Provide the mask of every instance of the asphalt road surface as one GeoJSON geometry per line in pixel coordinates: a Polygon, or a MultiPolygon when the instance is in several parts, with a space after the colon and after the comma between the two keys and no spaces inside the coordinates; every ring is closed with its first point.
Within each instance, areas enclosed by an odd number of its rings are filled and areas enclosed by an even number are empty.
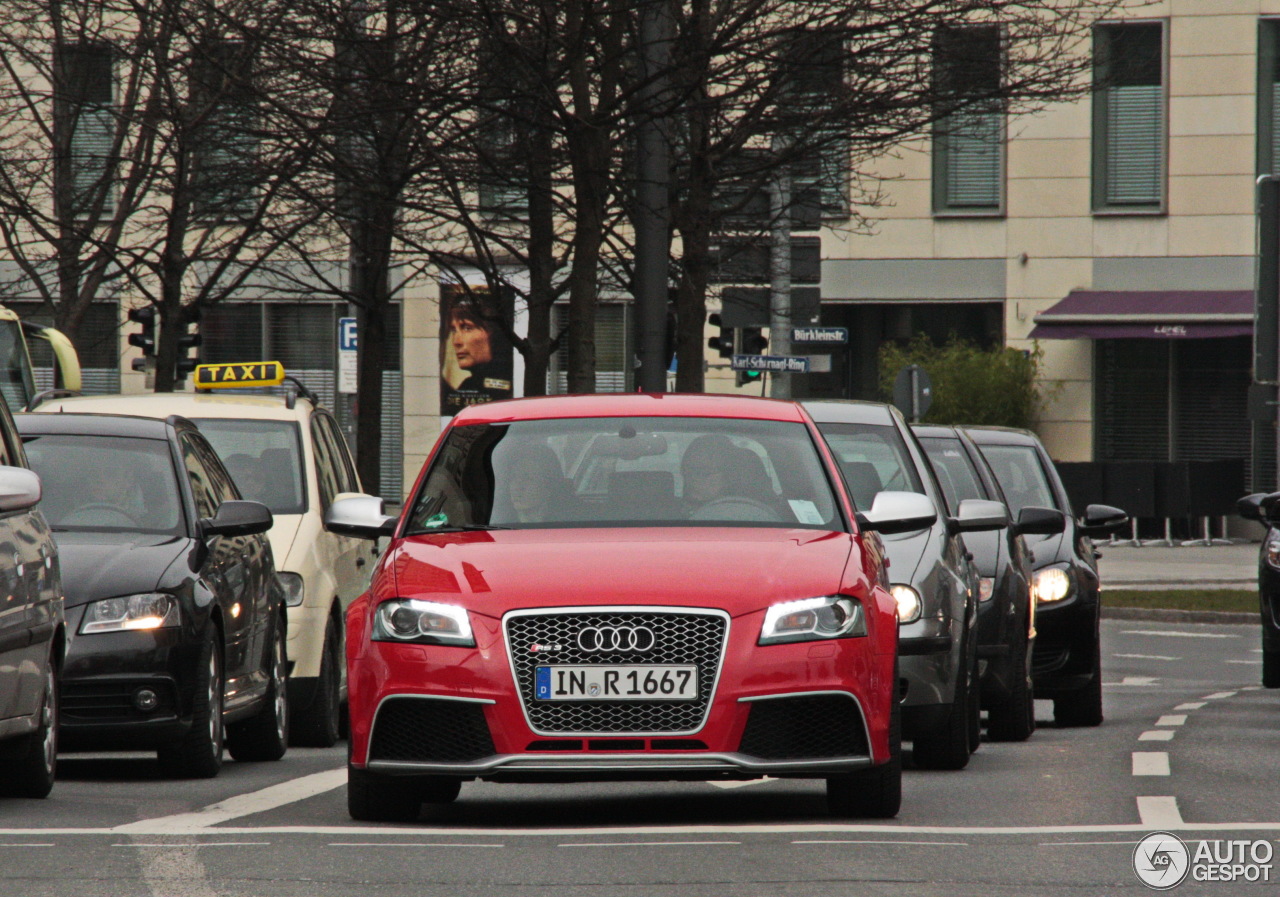
{"type": "MultiPolygon", "coordinates": [[[[782,897],[820,895],[1075,895],[1147,894],[1133,869],[1134,846],[1151,831],[1176,832],[1194,852],[1201,841],[1261,840],[1274,847],[1280,837],[1280,781],[1276,774],[1280,693],[1261,690],[1257,627],[1104,621],[1105,724],[1097,729],[1054,729],[1049,703],[1039,705],[1042,727],[1024,744],[984,743],[965,772],[906,771],[902,813],[887,825],[834,822],[826,815],[821,782],[778,780],[744,783],[561,785],[466,784],[456,805],[427,810],[414,826],[354,824],[345,811],[345,745],[328,750],[293,749],[280,763],[228,764],[214,781],[164,780],[151,757],[142,755],[62,755],[58,785],[47,801],[0,800],[0,897],[399,897],[496,895],[566,897],[782,897]]],[[[1267,883],[1186,880],[1170,894],[1269,895],[1280,889],[1279,848],[1267,883]]]]}

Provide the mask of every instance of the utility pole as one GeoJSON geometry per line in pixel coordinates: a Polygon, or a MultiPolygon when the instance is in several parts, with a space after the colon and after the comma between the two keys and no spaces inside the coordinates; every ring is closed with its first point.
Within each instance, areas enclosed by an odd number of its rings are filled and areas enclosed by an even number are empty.
{"type": "MultiPolygon", "coordinates": [[[[776,164],[776,174],[770,186],[770,212],[771,230],[770,273],[771,285],[769,355],[791,356],[791,197],[792,187],[790,171],[788,165],[776,164]]],[[[791,398],[791,373],[773,372],[770,379],[770,397],[782,399],[791,398]]],[[[790,142],[784,137],[773,137],[772,147],[775,157],[784,159],[790,142]]]]}
{"type": "MultiPolygon", "coordinates": [[[[665,393],[667,385],[667,367],[665,353],[667,322],[670,215],[668,195],[670,176],[670,155],[665,117],[661,110],[666,101],[666,81],[670,61],[671,21],[666,0],[646,0],[640,12],[640,36],[643,85],[639,95],[642,118],[638,135],[638,163],[635,218],[636,246],[634,286],[639,332],[639,389],[644,392],[665,393]]],[[[685,326],[702,326],[699,322],[685,322],[685,326]]]]}

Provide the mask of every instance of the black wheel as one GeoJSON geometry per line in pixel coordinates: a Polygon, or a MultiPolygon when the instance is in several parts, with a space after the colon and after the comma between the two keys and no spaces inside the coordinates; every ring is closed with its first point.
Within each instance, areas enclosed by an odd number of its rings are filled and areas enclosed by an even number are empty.
{"type": "Polygon", "coordinates": [[[46,673],[44,695],[40,712],[40,725],[34,732],[23,736],[10,748],[15,759],[4,761],[0,766],[0,793],[7,796],[39,799],[47,797],[53,787],[56,770],[59,693],[56,672],[51,661],[46,673]]]}
{"type": "Polygon", "coordinates": [[[180,742],[157,751],[161,764],[170,775],[183,778],[211,778],[217,775],[222,765],[225,734],[223,723],[224,691],[221,647],[216,632],[212,631],[203,649],[194,691],[192,722],[189,730],[180,742]]]}
{"type": "Polygon", "coordinates": [[[1102,699],[1102,679],[1100,667],[1100,647],[1096,647],[1091,678],[1085,686],[1072,693],[1054,699],[1054,715],[1056,724],[1060,727],[1096,727],[1103,722],[1102,699]]]}
{"type": "Polygon", "coordinates": [[[278,623],[274,629],[269,661],[268,675],[269,681],[263,709],[252,718],[234,724],[228,728],[227,746],[232,757],[238,761],[276,761],[284,756],[288,743],[289,723],[286,680],[287,672],[283,626],[278,623]]]}
{"type": "Polygon", "coordinates": [[[1034,692],[1027,664],[1029,646],[1025,628],[1023,628],[1009,658],[1012,686],[1010,693],[996,700],[988,707],[988,735],[994,741],[1017,742],[1026,741],[1035,730],[1034,692]]]}
{"type": "Polygon", "coordinates": [[[1262,655],[1262,685],[1267,688],[1280,688],[1280,650],[1269,648],[1264,645],[1262,655]]]}
{"type": "Polygon", "coordinates": [[[422,802],[417,788],[407,787],[405,782],[398,782],[393,778],[386,778],[361,770],[349,767],[347,794],[349,815],[357,821],[411,822],[418,818],[422,802]]]}
{"type": "Polygon", "coordinates": [[[337,742],[341,730],[340,671],[342,660],[338,635],[331,620],[326,630],[320,669],[313,694],[305,706],[294,706],[291,710],[290,727],[290,745],[320,747],[331,747],[337,742]]]}
{"type": "Polygon", "coordinates": [[[962,655],[964,666],[957,674],[952,703],[946,722],[936,731],[924,734],[913,741],[912,754],[917,767],[923,769],[946,770],[958,770],[966,767],[971,756],[970,739],[975,701],[972,692],[976,691],[975,672],[970,653],[970,635],[966,632],[966,642],[962,655]]]}
{"type": "Polygon", "coordinates": [[[899,812],[901,801],[902,760],[901,751],[901,708],[896,691],[897,671],[895,667],[889,734],[890,760],[882,765],[852,773],[828,777],[826,783],[828,809],[834,817],[892,818],[899,812]]]}

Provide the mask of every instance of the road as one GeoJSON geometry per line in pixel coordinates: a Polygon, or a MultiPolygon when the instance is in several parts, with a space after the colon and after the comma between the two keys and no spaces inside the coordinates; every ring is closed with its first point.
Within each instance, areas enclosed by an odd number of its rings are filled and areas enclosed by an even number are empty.
{"type": "MultiPolygon", "coordinates": [[[[1279,788],[1274,771],[1278,694],[1260,689],[1257,627],[1109,621],[1104,621],[1105,724],[1097,729],[1053,729],[1050,704],[1039,705],[1042,726],[1026,744],[984,743],[965,772],[906,771],[902,813],[887,825],[834,822],[826,816],[821,783],[780,780],[738,784],[466,785],[456,805],[426,811],[415,826],[354,825],[345,811],[344,745],[328,750],[292,750],[279,764],[227,764],[219,779],[195,782],[166,781],[149,757],[63,755],[58,786],[48,801],[0,801],[0,897],[400,897],[493,895],[575,897],[809,897],[813,895],[1075,895],[1148,894],[1130,863],[1136,842],[1152,830],[1176,831],[1186,840],[1280,838],[1279,788]]],[[[1270,884],[1184,882],[1175,894],[1274,894],[1280,855],[1270,884]]]]}

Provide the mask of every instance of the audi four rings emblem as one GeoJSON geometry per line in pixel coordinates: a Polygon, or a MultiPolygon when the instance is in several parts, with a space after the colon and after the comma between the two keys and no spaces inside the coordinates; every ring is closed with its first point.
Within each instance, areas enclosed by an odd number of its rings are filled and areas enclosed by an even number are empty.
{"type": "Polygon", "coordinates": [[[650,650],[656,645],[656,637],[653,631],[645,626],[590,626],[579,630],[576,639],[578,648],[584,652],[641,652],[650,650]]]}

